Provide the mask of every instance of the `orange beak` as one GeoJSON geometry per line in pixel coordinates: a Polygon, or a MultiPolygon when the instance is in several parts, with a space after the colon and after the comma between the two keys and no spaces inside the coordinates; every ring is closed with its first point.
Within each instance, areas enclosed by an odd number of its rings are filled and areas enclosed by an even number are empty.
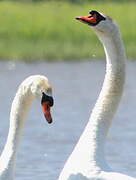
{"type": "Polygon", "coordinates": [[[97,22],[96,14],[92,14],[94,15],[82,16],[77,16],[76,19],[80,21],[88,24],[92,24],[93,25],[94,23],[94,26],[97,22]]]}
{"type": "Polygon", "coordinates": [[[50,102],[48,101],[44,101],[46,102],[42,102],[42,110],[44,115],[46,119],[49,124],[52,123],[52,119],[50,109],[51,105],[50,107],[50,102]]]}

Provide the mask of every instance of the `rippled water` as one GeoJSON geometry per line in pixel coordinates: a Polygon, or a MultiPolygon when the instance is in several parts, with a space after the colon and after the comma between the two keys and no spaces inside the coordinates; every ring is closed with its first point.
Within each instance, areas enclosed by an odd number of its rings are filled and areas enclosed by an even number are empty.
{"type": "MultiPolygon", "coordinates": [[[[53,86],[55,103],[53,110],[54,123],[50,125],[46,123],[41,112],[41,107],[40,102],[36,101],[33,104],[25,127],[24,132],[20,146],[17,162],[16,175],[16,180],[56,180],[66,160],[73,149],[88,120],[90,112],[96,100],[102,85],[104,75],[105,65],[103,61],[77,62],[42,63],[32,63],[32,64],[8,62],[0,62],[0,80],[1,84],[0,95],[0,110],[1,114],[0,133],[0,147],[2,151],[8,131],[10,106],[17,88],[21,81],[28,76],[34,74],[42,74],[47,76],[53,86]]],[[[114,121],[108,137],[106,152],[107,152],[107,158],[112,167],[117,171],[126,173],[136,177],[136,100],[136,62],[128,62],[127,65],[127,82],[126,82],[124,95],[119,109],[114,121]]]]}

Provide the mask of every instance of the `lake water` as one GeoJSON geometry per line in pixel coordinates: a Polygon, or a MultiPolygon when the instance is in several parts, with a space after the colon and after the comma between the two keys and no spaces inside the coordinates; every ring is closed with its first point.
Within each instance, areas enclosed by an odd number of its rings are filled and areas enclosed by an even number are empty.
{"type": "MultiPolygon", "coordinates": [[[[0,110],[1,114],[0,129],[0,149],[2,150],[5,143],[8,131],[10,106],[18,86],[27,76],[35,74],[42,74],[48,77],[53,87],[53,92],[55,103],[52,114],[53,116],[54,123],[50,125],[46,122],[41,111],[41,107],[40,102],[36,101],[33,104],[29,114],[28,120],[25,126],[21,144],[20,145],[17,161],[16,176],[16,180],[57,180],[58,176],[68,157],[72,151],[84,128],[87,123],[91,110],[96,100],[101,88],[104,76],[105,65],[105,61],[89,61],[85,62],[69,62],[47,63],[42,62],[29,64],[21,62],[0,62],[0,83],[1,81],[0,90],[0,110]]],[[[115,117],[108,137],[106,151],[107,158],[112,168],[113,168],[117,171],[136,177],[136,62],[129,61],[127,64],[127,79],[124,94],[118,111],[115,117]]]]}

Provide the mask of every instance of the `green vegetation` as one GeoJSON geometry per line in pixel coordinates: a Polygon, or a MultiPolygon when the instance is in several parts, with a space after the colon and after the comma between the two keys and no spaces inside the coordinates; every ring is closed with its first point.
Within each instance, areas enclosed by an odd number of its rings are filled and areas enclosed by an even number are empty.
{"type": "Polygon", "coordinates": [[[103,49],[95,34],[91,30],[87,25],[78,22],[73,18],[78,15],[86,15],[89,9],[96,9],[105,13],[116,19],[116,20],[120,25],[121,31],[125,44],[129,58],[136,58],[136,22],[135,24],[136,15],[135,10],[136,4],[135,2],[127,3],[99,3],[90,3],[76,4],[64,2],[52,2],[30,3],[4,2],[0,2],[0,23],[1,21],[0,30],[0,59],[32,60],[43,59],[49,60],[76,59],[87,59],[104,57],[103,49]]]}

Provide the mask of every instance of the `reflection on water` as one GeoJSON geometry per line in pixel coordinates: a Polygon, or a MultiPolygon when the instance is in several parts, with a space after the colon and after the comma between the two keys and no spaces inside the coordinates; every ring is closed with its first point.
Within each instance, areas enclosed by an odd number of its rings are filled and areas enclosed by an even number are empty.
{"type": "MultiPolygon", "coordinates": [[[[6,140],[8,130],[10,106],[17,88],[21,81],[28,76],[34,74],[42,74],[47,76],[53,86],[55,103],[53,110],[54,123],[50,125],[45,121],[42,113],[41,112],[41,106],[38,100],[33,103],[24,131],[24,133],[20,147],[17,161],[16,178],[18,180],[56,180],[67,158],[71,152],[84,128],[87,122],[91,110],[95,102],[102,85],[104,75],[105,63],[100,61],[96,61],[94,62],[73,62],[67,63],[63,62],[55,63],[32,63],[32,64],[8,62],[0,62],[0,80],[1,84],[0,95],[0,109],[1,115],[0,138],[0,148],[2,149],[6,140]]],[[[136,130],[136,120],[135,122],[136,113],[135,109],[136,105],[136,85],[134,81],[136,70],[136,62],[127,62],[127,81],[125,86],[125,90],[121,105],[115,118],[108,137],[107,148],[107,158],[111,165],[116,171],[123,172],[136,177],[136,130]]]]}

